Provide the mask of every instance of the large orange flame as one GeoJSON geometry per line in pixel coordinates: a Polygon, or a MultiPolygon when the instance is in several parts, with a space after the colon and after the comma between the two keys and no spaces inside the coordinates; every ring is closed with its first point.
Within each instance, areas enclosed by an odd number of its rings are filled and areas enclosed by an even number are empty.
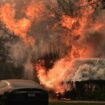
{"type": "MultiPolygon", "coordinates": [[[[61,28],[66,28],[68,33],[73,37],[79,36],[80,38],[80,40],[76,41],[75,40],[73,44],[68,38],[65,42],[64,40],[65,44],[67,40],[71,47],[69,47],[68,51],[65,56],[65,57],[54,63],[54,66],[48,70],[49,69],[45,67],[45,63],[43,60],[38,62],[35,66],[36,72],[41,84],[45,86],[46,88],[54,90],[57,93],[64,93],[66,89],[67,90],[69,89],[68,85],[63,85],[62,81],[66,80],[66,79],[69,73],[69,76],[73,74],[73,72],[74,72],[72,68],[73,64],[72,61],[76,58],[86,58],[91,57],[94,51],[93,50],[94,45],[92,42],[88,42],[88,45],[84,45],[85,42],[82,43],[79,41],[83,39],[86,32],[87,31],[91,29],[96,31],[100,30],[103,26],[104,25],[99,22],[95,22],[94,24],[90,21],[92,21],[92,18],[91,18],[95,11],[96,3],[99,0],[91,0],[88,2],[89,0],[79,0],[78,4],[75,4],[79,6],[77,6],[79,10],[79,15],[75,16],[72,16],[62,13],[60,19],[61,19],[56,26],[54,26],[54,30],[57,26],[59,27],[59,24],[60,22],[61,28]]],[[[30,4],[24,7],[22,11],[21,12],[25,15],[21,18],[17,19],[16,16],[16,12],[15,5],[9,4],[11,3],[6,3],[0,7],[0,20],[4,25],[10,32],[11,33],[17,36],[24,42],[30,45],[31,43],[33,48],[34,47],[35,39],[32,35],[31,37],[28,33],[33,24],[33,22],[38,22],[43,19],[42,18],[41,15],[42,15],[40,11],[44,11],[44,9],[43,5],[39,3],[33,2],[34,0],[30,3],[30,4]]],[[[51,13],[53,14],[49,14],[49,17],[55,17],[55,14],[51,13]]],[[[49,26],[48,29],[46,30],[49,30],[49,26]]]]}
{"type": "MultiPolygon", "coordinates": [[[[47,69],[43,64],[41,61],[39,64],[36,65],[36,66],[38,77],[40,81],[40,83],[46,87],[51,89],[55,91],[57,93],[62,93],[66,90],[68,90],[68,85],[64,85],[60,83],[63,83],[61,82],[67,79],[68,73],[71,74],[73,73],[72,69],[72,65],[71,61],[72,61],[76,58],[85,58],[92,57],[93,51],[92,47],[94,47],[95,46],[91,43],[89,43],[87,44],[89,45],[84,47],[84,45],[80,46],[79,47],[79,43],[72,45],[72,50],[71,47],[68,53],[64,58],[60,60],[55,63],[52,69],[48,70],[45,69],[47,69]]],[[[80,4],[77,4],[83,9],[80,9],[80,16],[73,17],[63,14],[62,13],[61,22],[62,27],[67,28],[69,31],[70,29],[70,34],[78,36],[78,34],[81,38],[85,37],[82,35],[84,35],[86,27],[88,27],[90,26],[93,30],[98,31],[103,25],[99,23],[92,24],[89,24],[89,21],[91,21],[91,17],[95,11],[95,6],[97,5],[93,3],[98,1],[96,0],[92,0],[89,5],[89,3],[88,0],[80,0],[80,4]]]]}
{"type": "Polygon", "coordinates": [[[23,8],[25,9],[19,12],[24,12],[26,16],[24,16],[24,17],[20,19],[16,19],[16,11],[14,5],[12,5],[9,3],[7,3],[2,6],[1,5],[0,12],[0,18],[2,22],[3,22],[7,29],[15,35],[20,37],[25,43],[34,43],[34,39],[33,41],[32,36],[28,35],[27,33],[31,27],[33,22],[33,21],[37,21],[40,17],[41,14],[40,13],[41,9],[43,8],[41,4],[37,4],[36,6],[35,2],[30,3],[27,7],[26,5],[26,8],[23,8]]]}

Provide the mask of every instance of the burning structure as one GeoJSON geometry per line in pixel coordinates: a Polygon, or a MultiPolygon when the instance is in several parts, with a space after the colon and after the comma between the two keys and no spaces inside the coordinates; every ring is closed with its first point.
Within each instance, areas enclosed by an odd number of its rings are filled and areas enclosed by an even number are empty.
{"type": "MultiPolygon", "coordinates": [[[[91,100],[89,101],[96,100],[101,100],[99,101],[105,100],[104,95],[105,97],[105,89],[104,91],[105,85],[105,59],[76,59],[73,63],[73,67],[71,68],[73,72],[72,73],[71,78],[70,76],[66,77],[65,76],[65,81],[60,84],[63,86],[68,86],[68,90],[65,91],[62,95],[60,94],[57,95],[58,99],[62,99],[77,100],[91,100]]],[[[52,99],[54,96],[55,98],[55,94],[51,94],[52,99]]]]}
{"type": "Polygon", "coordinates": [[[105,101],[105,89],[104,91],[105,87],[105,80],[88,80],[86,81],[76,81],[75,84],[75,88],[72,88],[72,90],[67,92],[64,93],[66,94],[61,95],[57,98],[62,99],[65,98],[63,99],[76,100],[85,100],[94,101],[92,100],[97,101],[105,101]]]}
{"type": "MultiPolygon", "coordinates": [[[[105,4],[104,0],[45,0],[30,0],[14,0],[1,0],[0,3],[0,41],[1,49],[0,47],[1,60],[0,62],[10,63],[14,68],[20,67],[24,71],[20,71],[23,75],[20,76],[20,74],[16,72],[17,78],[27,78],[32,79],[36,76],[42,85],[49,90],[53,90],[56,93],[63,93],[66,91],[70,90],[72,86],[67,84],[68,81],[81,81],[91,79],[99,80],[98,79],[104,80],[105,78],[104,74],[105,70],[104,68],[105,64],[104,60],[105,54],[105,8],[105,4]],[[80,58],[82,60],[76,60],[80,58]]],[[[13,68],[10,72],[14,74],[13,68]]]]}

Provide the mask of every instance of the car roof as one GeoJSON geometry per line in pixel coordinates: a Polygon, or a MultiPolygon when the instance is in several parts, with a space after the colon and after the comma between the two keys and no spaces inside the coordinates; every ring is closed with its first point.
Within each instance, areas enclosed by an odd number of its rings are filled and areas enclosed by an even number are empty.
{"type": "Polygon", "coordinates": [[[16,89],[29,88],[33,88],[42,89],[42,88],[39,84],[34,81],[30,80],[16,79],[11,79],[9,80],[1,80],[0,83],[0,87],[4,87],[3,86],[5,87],[6,85],[11,87],[12,89],[16,89]]]}

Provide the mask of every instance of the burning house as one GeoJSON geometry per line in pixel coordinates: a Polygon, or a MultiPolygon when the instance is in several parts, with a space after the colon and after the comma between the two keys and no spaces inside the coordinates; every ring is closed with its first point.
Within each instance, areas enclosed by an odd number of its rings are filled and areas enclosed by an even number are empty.
{"type": "MultiPolygon", "coordinates": [[[[82,59],[84,60],[79,59],[77,60],[76,60],[74,64],[75,64],[75,70],[73,71],[76,71],[73,75],[72,81],[67,81],[66,84],[71,85],[71,86],[70,90],[65,92],[60,98],[65,98],[75,100],[101,100],[99,101],[105,100],[105,89],[104,91],[105,87],[105,60],[103,59],[82,59]]],[[[67,79],[70,80],[72,79],[67,79]]]]}
{"type": "MultiPolygon", "coordinates": [[[[53,91],[58,94],[58,93],[63,94],[68,91],[72,90],[79,86],[80,80],[82,84],[83,82],[89,80],[105,80],[104,74],[105,58],[105,4],[104,0],[30,0],[0,0],[0,47],[0,59],[1,65],[5,63],[8,67],[4,65],[4,69],[0,70],[3,74],[9,75],[7,79],[11,77],[14,78],[19,78],[38,79],[39,83],[43,86],[50,91],[53,91]],[[11,76],[5,71],[8,71],[13,74],[11,76]],[[73,81],[75,84],[70,83],[73,81]]],[[[5,75],[2,75],[3,79],[5,79],[5,75]]]]}

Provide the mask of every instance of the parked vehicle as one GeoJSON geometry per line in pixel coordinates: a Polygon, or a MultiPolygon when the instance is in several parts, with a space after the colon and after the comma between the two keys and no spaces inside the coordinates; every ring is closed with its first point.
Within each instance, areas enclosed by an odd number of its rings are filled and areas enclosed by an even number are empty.
{"type": "Polygon", "coordinates": [[[29,80],[14,80],[10,79],[12,80],[1,80],[0,83],[0,104],[3,105],[48,105],[48,94],[40,85],[33,81],[29,80]]]}

